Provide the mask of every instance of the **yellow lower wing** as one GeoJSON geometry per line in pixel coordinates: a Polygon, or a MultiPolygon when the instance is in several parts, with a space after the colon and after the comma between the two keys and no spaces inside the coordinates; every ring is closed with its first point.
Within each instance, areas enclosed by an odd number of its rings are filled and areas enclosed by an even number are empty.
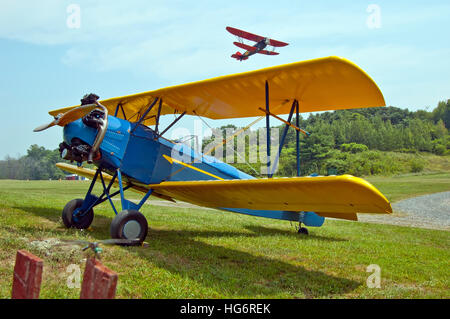
{"type": "MultiPolygon", "coordinates": [[[[152,189],[158,194],[168,198],[173,198],[201,206],[217,208],[241,208],[259,210],[306,211],[313,211],[330,217],[341,218],[350,217],[357,213],[391,214],[392,210],[390,203],[375,187],[363,179],[349,175],[336,176],[303,177],[237,180],[186,181],[168,182],[147,185],[136,183],[138,189],[152,189]]],[[[57,167],[84,176],[93,176],[94,171],[66,164],[58,163],[57,167]]]]}
{"type": "Polygon", "coordinates": [[[338,214],[361,213],[390,214],[392,210],[390,203],[375,187],[363,179],[348,175],[340,176],[306,177],[260,179],[240,180],[226,180],[167,182],[147,186],[164,195],[203,206],[221,208],[242,208],[258,210],[308,211],[338,214]]]}

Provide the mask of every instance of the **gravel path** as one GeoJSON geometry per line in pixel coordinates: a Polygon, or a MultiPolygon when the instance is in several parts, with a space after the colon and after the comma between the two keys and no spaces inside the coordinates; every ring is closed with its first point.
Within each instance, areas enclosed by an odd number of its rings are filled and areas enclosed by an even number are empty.
{"type": "Polygon", "coordinates": [[[358,219],[363,222],[370,222],[409,226],[424,228],[450,230],[450,192],[441,192],[407,199],[391,204],[394,211],[393,215],[367,215],[359,214],[358,219]]]}
{"type": "MultiPolygon", "coordinates": [[[[358,220],[362,222],[367,222],[424,228],[433,229],[450,230],[450,192],[442,192],[410,198],[392,204],[394,213],[390,215],[358,214],[358,220]]],[[[212,208],[200,207],[189,203],[181,202],[174,203],[165,201],[153,200],[146,203],[147,204],[157,206],[164,206],[185,208],[206,209],[210,210],[212,208]]]]}

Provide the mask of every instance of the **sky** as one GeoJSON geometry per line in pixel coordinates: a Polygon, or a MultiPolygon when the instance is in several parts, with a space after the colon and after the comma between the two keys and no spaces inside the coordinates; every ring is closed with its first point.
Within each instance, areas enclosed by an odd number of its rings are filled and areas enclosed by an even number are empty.
{"type": "MultiPolygon", "coordinates": [[[[232,1],[159,1],[149,0],[105,1],[49,0],[31,1],[0,0],[0,98],[1,102],[0,159],[25,155],[29,145],[36,144],[54,150],[62,140],[62,129],[58,126],[39,133],[31,131],[36,127],[53,119],[46,112],[57,108],[79,104],[83,94],[94,92],[103,99],[158,89],[164,87],[288,63],[328,56],[341,56],[355,63],[371,76],[383,93],[387,104],[413,111],[421,109],[431,111],[439,101],[450,99],[450,25],[448,21],[450,5],[448,1],[372,1],[351,0],[329,1],[232,1]],[[237,39],[224,29],[227,25],[289,43],[287,47],[277,49],[279,56],[256,55],[241,63],[229,57],[239,49],[231,43],[237,39]]],[[[177,125],[193,133],[194,118],[186,116],[177,125]]],[[[205,119],[210,126],[217,127],[232,122],[205,119]]],[[[247,118],[231,121],[237,126],[244,126],[254,119],[247,118]]],[[[162,121],[163,127],[173,119],[167,115],[162,121]]]]}

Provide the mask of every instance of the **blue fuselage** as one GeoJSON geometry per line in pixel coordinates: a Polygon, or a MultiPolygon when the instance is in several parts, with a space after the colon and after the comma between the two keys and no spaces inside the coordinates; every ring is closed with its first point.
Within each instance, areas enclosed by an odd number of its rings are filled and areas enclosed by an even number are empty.
{"type": "MultiPolygon", "coordinates": [[[[166,181],[185,181],[231,179],[252,179],[255,178],[213,157],[197,153],[187,145],[180,143],[175,143],[158,136],[153,130],[143,125],[139,125],[108,115],[108,124],[106,134],[100,146],[101,157],[93,163],[104,170],[112,173],[119,169],[124,178],[131,182],[137,181],[146,184],[156,184],[166,181]]],[[[321,226],[325,219],[311,212],[273,211],[216,207],[220,209],[238,213],[270,218],[302,222],[310,226],[321,226]]],[[[92,146],[97,134],[97,130],[85,125],[80,119],[64,126],[64,142],[70,145],[75,137],[92,146]]]]}
{"type": "MultiPolygon", "coordinates": [[[[108,125],[106,134],[100,147],[102,158],[94,163],[98,166],[102,166],[105,170],[114,171],[119,168],[123,174],[132,180],[147,184],[155,184],[165,181],[231,179],[249,179],[253,177],[240,171],[234,167],[222,162],[211,156],[206,156],[198,153],[184,143],[177,144],[160,137],[151,129],[143,125],[139,125],[135,128],[136,124],[108,115],[108,125]],[[197,168],[197,170],[189,168],[189,166],[197,168]],[[170,162],[170,158],[176,160],[170,162]]],[[[64,141],[70,145],[73,138],[79,138],[91,146],[98,130],[87,126],[80,119],[67,125],[64,129],[64,141]]]]}

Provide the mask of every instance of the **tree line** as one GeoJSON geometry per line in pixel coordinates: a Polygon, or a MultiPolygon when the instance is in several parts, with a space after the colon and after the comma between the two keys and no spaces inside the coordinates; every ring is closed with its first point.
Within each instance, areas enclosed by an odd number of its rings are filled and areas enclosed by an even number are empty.
{"type": "Polygon", "coordinates": [[[55,163],[65,161],[60,158],[59,149],[51,150],[45,149],[44,147],[34,144],[29,147],[26,155],[16,159],[9,156],[6,156],[4,160],[0,161],[0,179],[41,180],[56,179],[65,178],[65,173],[54,165],[57,164],[55,163]]]}
{"type": "MultiPolygon", "coordinates": [[[[431,111],[419,110],[414,112],[396,107],[385,107],[343,110],[311,114],[306,118],[299,118],[299,126],[312,134],[308,137],[301,135],[300,142],[301,175],[320,174],[350,174],[358,176],[364,175],[393,174],[407,172],[419,172],[424,169],[425,163],[420,156],[414,156],[424,152],[442,155],[450,154],[450,100],[439,102],[436,108],[431,111]]],[[[24,156],[17,158],[6,156],[0,163],[0,179],[55,179],[64,178],[65,173],[56,167],[55,163],[63,161],[60,157],[58,149],[48,150],[41,146],[31,145],[24,156]]],[[[297,172],[296,155],[296,131],[290,127],[285,141],[276,175],[281,176],[295,176],[297,172]]],[[[233,165],[251,175],[258,176],[264,163],[238,163],[233,165]]],[[[234,125],[228,125],[220,128],[224,133],[228,129],[239,130],[234,125]]],[[[276,126],[281,137],[284,124],[276,126]]],[[[211,140],[207,138],[203,140],[203,145],[207,145],[211,140]]],[[[248,138],[245,149],[250,150],[248,138]]],[[[266,146],[259,145],[259,153],[266,146]]],[[[232,147],[236,150],[237,146],[234,142],[232,147]]],[[[297,123],[294,118],[291,123],[297,123]]]]}
{"type": "MultiPolygon", "coordinates": [[[[450,127],[450,100],[439,102],[436,108],[430,111],[419,110],[415,112],[395,107],[384,107],[342,110],[314,114],[310,114],[307,118],[299,118],[300,127],[310,133],[308,138],[301,134],[300,148],[301,175],[308,175],[315,173],[324,175],[332,173],[339,174],[368,175],[419,172],[424,169],[425,161],[418,155],[424,152],[439,155],[445,155],[450,154],[450,136],[448,131],[450,127]]],[[[296,130],[289,128],[280,159],[277,175],[282,176],[293,176],[297,175],[296,152],[296,130]]],[[[234,164],[240,169],[249,174],[256,175],[255,171],[261,168],[260,162],[250,168],[248,164],[234,164]]],[[[278,127],[280,137],[284,128],[283,124],[278,127]]],[[[295,116],[291,123],[296,123],[295,116]]],[[[229,129],[230,125],[222,127],[229,129]]]]}

